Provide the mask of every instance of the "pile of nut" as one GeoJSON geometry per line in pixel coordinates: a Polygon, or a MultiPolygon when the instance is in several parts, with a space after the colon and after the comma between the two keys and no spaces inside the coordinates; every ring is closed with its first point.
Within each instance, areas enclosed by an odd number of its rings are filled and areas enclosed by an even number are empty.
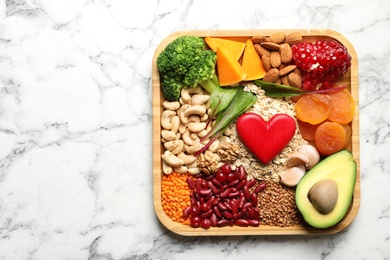
{"type": "Polygon", "coordinates": [[[256,35],[251,38],[256,50],[261,58],[263,66],[266,72],[266,74],[262,80],[265,81],[300,88],[302,87],[301,70],[295,65],[291,64],[292,58],[292,54],[291,45],[296,44],[302,41],[302,37],[300,33],[296,32],[286,34],[282,32],[278,32],[269,36],[256,35]]]}
{"type": "Polygon", "coordinates": [[[209,94],[199,87],[193,88],[186,88],[181,91],[181,96],[179,101],[170,102],[165,100],[163,103],[164,110],[161,116],[161,140],[164,145],[165,151],[162,155],[162,169],[164,174],[169,174],[173,171],[180,173],[187,173],[195,175],[201,172],[208,174],[215,173],[223,163],[233,163],[236,159],[240,151],[238,147],[232,143],[228,136],[228,129],[222,137],[212,143],[205,152],[197,156],[193,155],[205,146],[209,141],[209,137],[201,141],[211,129],[213,123],[207,123],[211,113],[209,101],[209,94]]]}

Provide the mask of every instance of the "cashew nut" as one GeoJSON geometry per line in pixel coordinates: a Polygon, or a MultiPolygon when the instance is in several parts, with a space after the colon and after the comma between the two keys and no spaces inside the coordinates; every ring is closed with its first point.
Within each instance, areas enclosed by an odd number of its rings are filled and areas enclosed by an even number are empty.
{"type": "Polygon", "coordinates": [[[190,94],[197,94],[201,93],[202,90],[201,87],[196,87],[192,88],[190,87],[188,88],[183,88],[181,91],[181,96],[183,100],[184,100],[186,104],[187,103],[191,100],[191,98],[190,94]]]}
{"type": "Polygon", "coordinates": [[[176,134],[171,131],[164,129],[161,132],[161,134],[162,138],[166,140],[167,141],[172,141],[176,139],[176,134]]]}
{"type": "Polygon", "coordinates": [[[178,144],[173,150],[171,150],[172,153],[177,155],[178,154],[181,152],[182,152],[184,145],[184,144],[183,140],[178,140],[179,143],[178,144]]]}
{"type": "Polygon", "coordinates": [[[202,122],[206,122],[209,118],[209,116],[206,112],[201,118],[200,121],[202,122]]]}
{"type": "Polygon", "coordinates": [[[206,103],[209,99],[209,95],[203,95],[197,94],[192,96],[191,104],[194,105],[202,105],[206,103]]]}
{"type": "Polygon", "coordinates": [[[163,104],[163,106],[165,109],[174,111],[180,108],[180,103],[177,101],[168,102],[170,101],[164,101],[163,104]]]}
{"type": "Polygon", "coordinates": [[[171,169],[173,168],[164,161],[162,161],[162,169],[164,174],[171,174],[173,169],[171,169]]]}
{"type": "Polygon", "coordinates": [[[193,140],[191,139],[189,130],[187,129],[182,135],[182,140],[183,140],[185,144],[190,145],[194,144],[193,143],[193,140]]]}
{"type": "Polygon", "coordinates": [[[193,163],[197,160],[197,157],[196,157],[192,155],[187,155],[183,152],[180,153],[176,156],[184,162],[184,165],[189,165],[193,163]]]}
{"type": "Polygon", "coordinates": [[[217,152],[218,149],[220,144],[219,140],[218,139],[216,140],[209,146],[208,150],[214,153],[217,152]]]}
{"type": "Polygon", "coordinates": [[[176,167],[173,169],[175,172],[184,174],[185,173],[188,171],[188,167],[184,166],[179,166],[181,167],[176,167]]]}
{"type": "Polygon", "coordinates": [[[179,140],[172,140],[174,141],[169,141],[164,143],[164,146],[167,150],[171,151],[175,149],[179,144],[179,140]]]}
{"type": "Polygon", "coordinates": [[[186,145],[184,145],[184,147],[185,151],[189,154],[194,154],[199,151],[203,147],[201,143],[195,143],[195,144],[190,146],[186,145]]]}
{"type": "Polygon", "coordinates": [[[196,122],[192,122],[188,124],[188,129],[192,132],[197,133],[205,129],[206,127],[206,123],[204,122],[194,123],[196,122]]]}
{"type": "Polygon", "coordinates": [[[207,135],[208,131],[207,133],[207,130],[203,130],[199,132],[197,132],[198,137],[201,138],[207,135]]]}
{"type": "Polygon", "coordinates": [[[192,175],[195,175],[200,173],[201,172],[200,168],[196,167],[192,167],[194,168],[188,168],[187,172],[192,175]]]}
{"type": "Polygon", "coordinates": [[[193,105],[195,106],[191,106],[184,110],[184,114],[183,112],[184,117],[188,117],[190,115],[197,114],[195,115],[203,116],[206,112],[206,108],[204,106],[200,105],[193,105]]]}
{"type": "Polygon", "coordinates": [[[193,122],[197,123],[201,121],[200,117],[197,115],[191,115],[188,117],[187,124],[191,122],[193,122]]]}
{"type": "Polygon", "coordinates": [[[169,151],[167,149],[162,156],[162,159],[169,165],[175,168],[178,167],[182,166],[184,164],[184,160],[178,157],[169,151]]]}
{"type": "Polygon", "coordinates": [[[188,119],[188,115],[186,116],[184,115],[184,111],[191,107],[189,104],[185,104],[181,106],[177,112],[179,116],[180,120],[182,124],[186,124],[188,119]]]}
{"type": "Polygon", "coordinates": [[[172,126],[172,125],[171,121],[172,117],[176,115],[176,111],[166,110],[162,113],[161,124],[164,129],[171,130],[172,126]]]}
{"type": "Polygon", "coordinates": [[[173,116],[171,119],[171,125],[172,123],[171,131],[176,134],[178,132],[180,124],[180,120],[178,116],[173,116]]]}

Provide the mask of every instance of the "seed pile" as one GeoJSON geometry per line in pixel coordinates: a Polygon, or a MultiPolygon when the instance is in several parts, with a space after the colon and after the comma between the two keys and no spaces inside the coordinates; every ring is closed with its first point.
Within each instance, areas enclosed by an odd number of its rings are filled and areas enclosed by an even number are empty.
{"type": "Polygon", "coordinates": [[[270,181],[266,181],[267,187],[264,191],[258,194],[258,207],[260,214],[260,225],[266,225],[284,227],[293,226],[302,223],[302,218],[297,208],[295,201],[295,193],[293,188],[286,187],[280,183],[270,181]]]}
{"type": "Polygon", "coordinates": [[[183,211],[186,207],[190,205],[190,196],[191,190],[190,190],[186,181],[187,177],[191,176],[188,174],[181,174],[173,171],[170,175],[163,175],[161,187],[162,205],[164,211],[173,221],[188,225],[190,224],[190,220],[183,218],[183,211]]]}

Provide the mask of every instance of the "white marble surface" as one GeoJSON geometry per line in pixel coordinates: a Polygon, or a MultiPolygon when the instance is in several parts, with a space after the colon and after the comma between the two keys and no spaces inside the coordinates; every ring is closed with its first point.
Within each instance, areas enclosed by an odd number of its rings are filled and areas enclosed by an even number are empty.
{"type": "Polygon", "coordinates": [[[256,1],[252,0],[230,1],[145,0],[140,2],[124,0],[0,0],[0,259],[199,259],[351,259],[390,259],[390,253],[390,94],[390,2],[386,0],[256,1]],[[275,28],[329,28],[344,34],[353,44],[359,57],[361,154],[361,207],[353,224],[339,234],[319,237],[192,237],[181,237],[166,230],[159,222],[154,212],[152,200],[151,95],[151,60],[156,47],[163,38],[176,30],[207,29],[270,29],[275,28]]]}

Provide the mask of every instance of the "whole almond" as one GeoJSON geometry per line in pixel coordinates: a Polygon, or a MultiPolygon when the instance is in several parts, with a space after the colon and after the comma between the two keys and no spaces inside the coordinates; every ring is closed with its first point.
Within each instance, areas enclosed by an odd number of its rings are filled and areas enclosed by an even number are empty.
{"type": "Polygon", "coordinates": [[[285,41],[286,35],[284,33],[280,32],[281,33],[275,33],[271,35],[268,37],[268,41],[271,42],[278,44],[283,43],[285,41]]]}
{"type": "Polygon", "coordinates": [[[271,68],[272,68],[270,62],[270,56],[266,55],[263,55],[261,58],[262,63],[263,67],[267,73],[271,68]]]}
{"type": "Polygon", "coordinates": [[[264,36],[259,35],[255,35],[251,37],[251,39],[254,44],[259,43],[266,41],[266,37],[264,36]]]}
{"type": "Polygon", "coordinates": [[[289,73],[287,77],[289,82],[290,86],[298,88],[302,88],[302,80],[301,76],[296,73],[292,72],[293,73],[289,73]]]}
{"type": "Polygon", "coordinates": [[[289,65],[287,66],[283,67],[285,68],[280,69],[280,76],[283,76],[293,71],[296,67],[296,65],[289,65]]]}
{"type": "Polygon", "coordinates": [[[291,33],[286,36],[285,43],[288,43],[289,45],[296,44],[302,41],[302,37],[300,33],[296,32],[292,32],[294,33],[291,33]]]}
{"type": "Polygon", "coordinates": [[[280,45],[272,42],[267,41],[269,42],[263,42],[259,44],[266,49],[273,51],[279,51],[280,47],[280,45]]]}
{"type": "Polygon", "coordinates": [[[260,44],[256,43],[257,44],[254,44],[255,49],[260,56],[262,57],[264,55],[270,56],[268,55],[270,55],[270,51],[262,47],[260,44]]]}
{"type": "Polygon", "coordinates": [[[282,84],[288,86],[290,86],[290,84],[288,80],[288,75],[284,75],[280,77],[281,79],[282,84]]]}
{"type": "Polygon", "coordinates": [[[281,62],[287,64],[289,64],[291,62],[292,58],[292,52],[291,48],[289,44],[286,43],[282,45],[280,49],[281,62]]]}
{"type": "Polygon", "coordinates": [[[267,72],[263,78],[263,81],[270,82],[274,83],[275,82],[279,79],[279,70],[277,68],[273,68],[271,69],[267,72]]]}
{"type": "Polygon", "coordinates": [[[280,66],[281,64],[281,59],[280,52],[276,51],[272,51],[270,55],[270,63],[272,67],[276,68],[280,66]]]}

